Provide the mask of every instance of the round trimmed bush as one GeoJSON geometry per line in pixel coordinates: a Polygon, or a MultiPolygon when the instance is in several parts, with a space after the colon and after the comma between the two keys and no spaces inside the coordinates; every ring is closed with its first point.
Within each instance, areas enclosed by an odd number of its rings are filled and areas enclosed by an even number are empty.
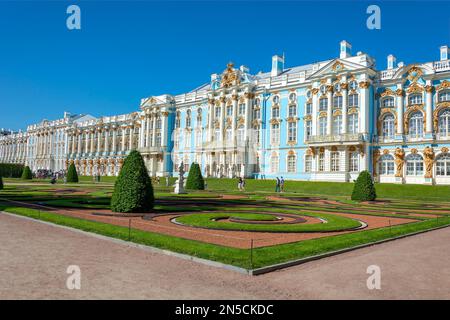
{"type": "Polygon", "coordinates": [[[69,166],[67,174],[67,182],[70,183],[78,183],[79,181],[78,175],[74,163],[71,163],[69,166]]]}
{"type": "Polygon", "coordinates": [[[32,173],[29,167],[30,166],[25,166],[25,167],[22,173],[21,179],[27,180],[31,180],[32,178],[32,173]]]}
{"type": "Polygon", "coordinates": [[[204,180],[202,176],[200,167],[198,163],[192,163],[192,164],[189,171],[188,177],[186,183],[186,187],[187,189],[198,190],[204,190],[205,188],[204,183],[205,185],[204,180]]]}
{"type": "Polygon", "coordinates": [[[0,175],[0,189],[1,191],[4,187],[2,178],[0,175]]]}
{"type": "Polygon", "coordinates": [[[372,201],[376,199],[376,190],[372,178],[370,174],[367,170],[363,170],[359,175],[355,183],[353,191],[351,197],[352,200],[359,201],[372,201]]]}
{"type": "Polygon", "coordinates": [[[142,156],[137,150],[132,150],[125,160],[122,168],[116,181],[111,201],[111,210],[115,212],[127,213],[146,212],[153,210],[154,200],[153,188],[142,156]]]}

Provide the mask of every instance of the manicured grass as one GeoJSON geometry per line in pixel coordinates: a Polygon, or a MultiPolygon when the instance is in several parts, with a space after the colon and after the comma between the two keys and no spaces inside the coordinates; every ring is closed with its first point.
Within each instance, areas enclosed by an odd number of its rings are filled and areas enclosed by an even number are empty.
{"type": "Polygon", "coordinates": [[[334,215],[311,213],[310,212],[306,213],[302,212],[301,215],[314,217],[324,219],[328,223],[300,224],[250,224],[234,222],[226,223],[220,221],[216,221],[217,219],[238,218],[244,218],[258,220],[267,220],[264,215],[255,214],[250,216],[248,213],[234,213],[189,214],[181,216],[176,219],[177,222],[191,226],[197,227],[226,230],[279,232],[325,232],[346,230],[356,228],[361,226],[361,223],[355,220],[348,218],[334,215]]]}

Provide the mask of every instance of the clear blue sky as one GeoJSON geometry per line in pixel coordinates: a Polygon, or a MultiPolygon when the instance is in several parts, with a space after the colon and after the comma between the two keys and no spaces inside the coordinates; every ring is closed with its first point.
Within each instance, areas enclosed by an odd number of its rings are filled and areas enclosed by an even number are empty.
{"type": "Polygon", "coordinates": [[[286,67],[337,57],[340,40],[345,39],[353,44],[353,53],[363,50],[376,58],[378,68],[385,69],[387,54],[392,53],[406,63],[439,60],[439,45],[450,44],[450,2],[434,2],[306,2],[302,1],[280,2],[237,1],[225,2],[155,2],[151,1],[121,2],[94,1],[8,2],[0,1],[0,127],[21,129],[44,118],[51,119],[60,118],[64,110],[76,113],[90,113],[95,116],[120,114],[138,110],[140,98],[152,95],[184,93],[210,80],[210,74],[223,71],[228,61],[247,65],[252,73],[270,70],[272,54],[286,52],[286,67]],[[69,4],[79,4],[82,12],[82,30],[70,32],[66,27],[66,9],[69,4]],[[369,4],[378,4],[381,8],[382,30],[367,30],[366,25],[366,9],[369,4]]]}

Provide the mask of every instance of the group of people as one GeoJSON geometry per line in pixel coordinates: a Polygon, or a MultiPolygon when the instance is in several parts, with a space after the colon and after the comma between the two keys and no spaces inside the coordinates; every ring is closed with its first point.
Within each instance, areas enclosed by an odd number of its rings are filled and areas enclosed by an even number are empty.
{"type": "Polygon", "coordinates": [[[284,192],[284,185],[285,181],[282,175],[281,178],[277,177],[276,178],[276,183],[275,192],[284,192]]]}

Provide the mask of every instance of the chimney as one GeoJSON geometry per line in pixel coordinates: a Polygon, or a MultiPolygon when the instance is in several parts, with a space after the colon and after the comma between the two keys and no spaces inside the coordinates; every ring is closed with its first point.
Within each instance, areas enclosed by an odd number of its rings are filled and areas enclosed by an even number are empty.
{"type": "Polygon", "coordinates": [[[340,57],[341,59],[346,58],[351,56],[351,51],[352,47],[351,44],[344,40],[340,42],[340,57]]]}
{"type": "Polygon", "coordinates": [[[249,68],[247,66],[243,65],[242,64],[239,68],[239,70],[243,73],[249,73],[249,68]]]}
{"type": "Polygon", "coordinates": [[[394,56],[395,55],[389,54],[387,58],[387,69],[393,69],[395,65],[396,61],[396,57],[394,56]]]}
{"type": "Polygon", "coordinates": [[[276,76],[280,75],[283,71],[284,65],[284,58],[280,56],[276,55],[275,54],[272,58],[272,65],[271,76],[276,76]]]}
{"type": "Polygon", "coordinates": [[[400,68],[404,66],[404,62],[402,61],[403,62],[399,62],[397,65],[398,68],[400,68]]]}
{"type": "Polygon", "coordinates": [[[440,59],[441,61],[449,59],[448,58],[449,54],[449,50],[448,46],[441,46],[440,49],[440,59]]]}

